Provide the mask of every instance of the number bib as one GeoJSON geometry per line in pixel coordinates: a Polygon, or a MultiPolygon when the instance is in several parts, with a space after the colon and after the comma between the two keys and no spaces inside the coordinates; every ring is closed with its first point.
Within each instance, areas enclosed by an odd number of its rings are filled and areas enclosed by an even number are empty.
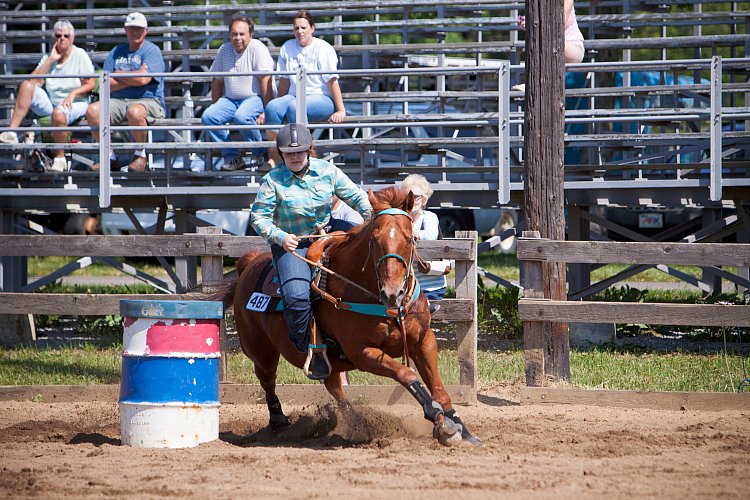
{"type": "Polygon", "coordinates": [[[281,302],[279,297],[275,297],[259,292],[254,292],[249,299],[246,305],[247,310],[258,312],[276,312],[281,310],[280,304],[281,302]]]}

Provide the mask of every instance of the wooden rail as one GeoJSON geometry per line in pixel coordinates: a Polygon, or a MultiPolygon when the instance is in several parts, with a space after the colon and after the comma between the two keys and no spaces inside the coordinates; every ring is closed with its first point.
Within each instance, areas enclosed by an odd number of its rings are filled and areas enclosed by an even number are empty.
{"type": "MultiPolygon", "coordinates": [[[[211,286],[220,283],[223,278],[223,257],[236,258],[251,250],[268,250],[261,237],[243,237],[220,234],[220,227],[199,228],[197,234],[167,235],[97,236],[49,235],[20,235],[4,234],[0,239],[0,257],[54,256],[163,257],[201,257],[202,284],[211,286]]],[[[472,395],[466,402],[474,401],[477,384],[476,357],[477,341],[477,316],[476,293],[477,259],[476,231],[468,231],[457,234],[458,238],[435,241],[419,241],[418,246],[421,255],[428,260],[448,259],[455,260],[455,284],[457,298],[440,301],[440,308],[433,320],[455,322],[457,329],[457,345],[460,374],[460,386],[467,388],[472,395]]],[[[106,294],[18,293],[6,290],[0,292],[0,315],[37,314],[78,315],[105,315],[118,314],[121,299],[164,300],[194,300],[198,298],[195,294],[152,294],[142,295],[106,294]]],[[[222,359],[226,361],[226,354],[222,343],[222,359]]],[[[224,362],[223,374],[227,374],[224,362]]]]}
{"type": "Polygon", "coordinates": [[[544,363],[545,349],[544,322],[636,323],[679,325],[730,326],[750,327],[750,305],[644,303],[630,303],[587,301],[558,301],[545,298],[543,288],[543,264],[552,262],[577,263],[674,264],[705,266],[732,266],[745,267],[750,265],[750,245],[723,243],[660,243],[638,242],[560,241],[539,238],[537,232],[524,232],[524,236],[517,241],[517,258],[524,263],[524,297],[519,300],[519,317],[524,323],[526,382],[528,386],[542,386],[545,379],[544,363]]]}

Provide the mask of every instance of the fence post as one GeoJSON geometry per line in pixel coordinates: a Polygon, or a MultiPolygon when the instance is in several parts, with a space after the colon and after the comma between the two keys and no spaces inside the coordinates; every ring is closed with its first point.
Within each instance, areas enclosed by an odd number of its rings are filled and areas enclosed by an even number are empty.
{"type": "MultiPolygon", "coordinates": [[[[223,281],[223,258],[220,256],[201,256],[201,276],[202,288],[204,292],[211,292],[213,287],[220,285],[223,281]]],[[[226,329],[226,322],[223,317],[220,322],[220,347],[221,359],[219,380],[223,382],[227,380],[227,355],[226,344],[227,340],[226,329]]],[[[197,233],[205,235],[222,234],[222,228],[213,226],[197,228],[197,233]]]]}
{"type": "MultiPolygon", "coordinates": [[[[546,343],[544,331],[544,323],[539,321],[523,321],[523,328],[525,372],[526,386],[543,387],[545,376],[545,355],[546,343]]],[[[523,260],[523,272],[524,298],[544,298],[543,265],[542,261],[523,260]]],[[[521,239],[540,239],[540,231],[523,231],[521,239]]]]}
{"type": "Polygon", "coordinates": [[[471,387],[470,401],[476,400],[476,392],[478,383],[477,368],[477,249],[476,241],[477,237],[477,231],[456,231],[456,238],[469,238],[473,241],[471,260],[457,260],[455,272],[456,299],[470,299],[472,308],[471,321],[456,322],[457,340],[457,350],[460,372],[459,385],[471,387]]]}

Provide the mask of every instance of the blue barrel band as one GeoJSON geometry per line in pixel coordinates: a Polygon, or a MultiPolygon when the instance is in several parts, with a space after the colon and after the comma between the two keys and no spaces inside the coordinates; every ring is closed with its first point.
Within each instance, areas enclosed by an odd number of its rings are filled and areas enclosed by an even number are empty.
{"type": "Polygon", "coordinates": [[[164,403],[142,402],[130,402],[120,401],[119,404],[143,407],[163,408],[167,407],[182,408],[199,408],[204,409],[209,408],[221,408],[221,403],[190,403],[168,402],[164,403]]]}
{"type": "Polygon", "coordinates": [[[138,318],[177,319],[223,319],[224,315],[223,303],[219,301],[191,301],[169,300],[120,300],[120,313],[121,317],[138,318]]]}
{"type": "Polygon", "coordinates": [[[214,404],[219,403],[219,358],[183,358],[122,356],[122,376],[119,402],[136,403],[146,402],[153,403],[183,403],[214,404]]]}

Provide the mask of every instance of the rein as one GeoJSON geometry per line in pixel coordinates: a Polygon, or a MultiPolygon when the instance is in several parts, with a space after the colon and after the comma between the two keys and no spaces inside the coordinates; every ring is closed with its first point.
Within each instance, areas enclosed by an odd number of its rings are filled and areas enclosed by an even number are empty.
{"type": "MultiPolygon", "coordinates": [[[[336,298],[319,287],[320,274],[313,280],[312,287],[323,298],[331,303],[335,308],[368,315],[391,317],[395,319],[401,332],[403,349],[404,363],[408,363],[408,349],[405,319],[408,312],[407,310],[414,302],[421,291],[418,281],[412,271],[412,266],[415,256],[420,264],[423,260],[416,252],[416,246],[413,238],[408,242],[411,248],[408,261],[401,255],[394,253],[385,254],[378,259],[374,266],[377,282],[380,288],[382,281],[379,270],[380,264],[390,258],[394,258],[404,264],[406,271],[404,282],[406,288],[405,297],[406,307],[402,304],[396,309],[390,309],[381,304],[378,296],[360,285],[330,269],[319,262],[314,262],[294,252],[294,255],[315,268],[331,274],[364,292],[379,304],[361,304],[345,302],[340,298],[336,298]]],[[[394,208],[389,208],[377,212],[370,221],[370,225],[374,224],[374,220],[381,215],[398,215],[405,216],[411,220],[410,214],[400,209],[394,208]]],[[[368,254],[365,260],[365,266],[372,253],[374,239],[371,238],[368,248],[368,254]]],[[[324,235],[310,235],[309,237],[317,238],[324,235]]]]}

